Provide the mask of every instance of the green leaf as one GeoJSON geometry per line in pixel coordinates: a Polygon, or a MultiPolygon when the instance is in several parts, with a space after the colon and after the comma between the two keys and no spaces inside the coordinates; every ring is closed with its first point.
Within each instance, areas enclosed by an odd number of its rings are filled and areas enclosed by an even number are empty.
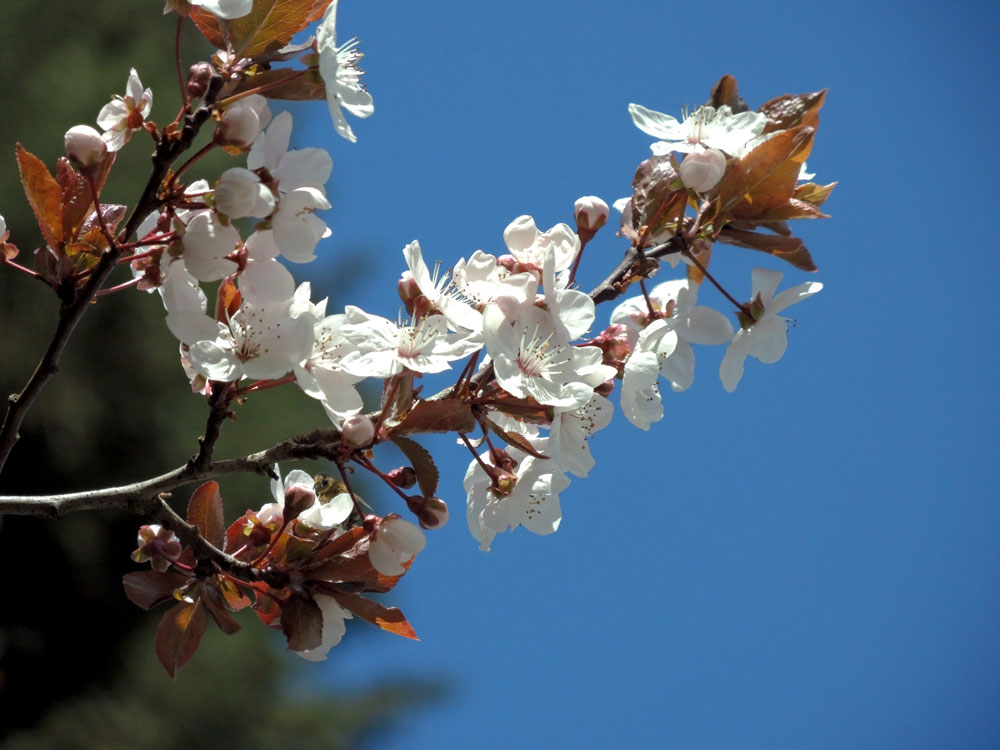
{"type": "Polygon", "coordinates": [[[289,43],[294,35],[322,16],[332,0],[255,0],[253,9],[248,15],[227,21],[221,21],[209,12],[194,8],[189,16],[210,43],[219,49],[225,49],[227,37],[232,44],[236,58],[250,58],[281,48],[289,43]]]}
{"type": "Polygon", "coordinates": [[[419,640],[414,630],[401,611],[397,608],[388,608],[376,602],[357,595],[336,593],[334,597],[342,606],[353,614],[391,633],[413,640],[419,640]]]}
{"type": "Polygon", "coordinates": [[[187,583],[189,579],[177,573],[152,571],[138,571],[123,575],[123,583],[126,595],[132,602],[141,608],[147,610],[163,602],[174,599],[174,591],[187,583]]]}
{"type": "Polygon", "coordinates": [[[467,433],[475,430],[476,422],[469,405],[458,399],[439,399],[417,402],[402,421],[392,431],[392,436],[420,433],[444,433],[448,432],[467,433]]]}
{"type": "Polygon", "coordinates": [[[177,672],[194,654],[205,631],[207,622],[204,607],[200,599],[193,603],[182,602],[168,610],[158,625],[155,638],[155,650],[158,659],[171,678],[175,677],[177,672]]]}
{"type": "Polygon", "coordinates": [[[187,523],[197,526],[201,535],[215,547],[222,549],[226,540],[226,530],[224,519],[223,506],[218,483],[214,481],[208,481],[197,488],[190,498],[187,510],[187,523]]]}
{"type": "Polygon", "coordinates": [[[396,436],[391,439],[403,453],[410,462],[416,474],[418,485],[424,497],[433,497],[436,493],[440,477],[439,472],[429,452],[418,443],[408,438],[396,436]]]}

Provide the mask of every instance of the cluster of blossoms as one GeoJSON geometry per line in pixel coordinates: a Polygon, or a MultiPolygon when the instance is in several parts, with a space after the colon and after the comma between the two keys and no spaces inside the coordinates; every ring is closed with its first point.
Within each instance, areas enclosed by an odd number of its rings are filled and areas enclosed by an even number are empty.
{"type": "MultiPolygon", "coordinates": [[[[296,46],[287,38],[260,38],[266,25],[238,22],[254,10],[254,0],[168,0],[165,10],[188,15],[219,49],[213,60],[192,66],[183,110],[215,124],[211,144],[168,175],[129,244],[111,235],[125,208],[100,205],[48,243],[43,279],[84,284],[96,265],[74,268],[62,246],[86,237],[99,253],[120,252],[133,271],[130,286],[159,294],[193,392],[207,396],[218,428],[231,406],[259,390],[293,384],[320,403],[333,426],[296,440],[293,457],[325,457],[336,463],[340,478],[255,467],[272,475],[272,499],[224,528],[218,485],[206,482],[191,497],[184,543],[167,524],[144,525],[133,558],[154,568],[125,580],[129,596],[142,607],[176,599],[157,650],[171,674],[192,652],[188,631],[174,623],[210,614],[226,633],[239,628],[228,613],[250,607],[265,624],[283,630],[292,649],[308,660],[321,660],[345,633],[345,620],[358,616],[397,634],[414,637],[402,614],[360,595],[389,592],[427,543],[422,530],[443,526],[449,509],[437,495],[438,473],[432,458],[411,436],[426,432],[455,432],[472,457],[464,477],[467,528],[486,552],[498,534],[521,527],[540,535],[553,533],[561,523],[560,494],[596,465],[588,441],[612,421],[614,390],[626,420],[644,431],[664,417],[660,379],[678,393],[694,383],[695,346],[727,345],[718,373],[727,391],[737,388],[748,356],[773,364],[787,348],[786,308],[822,289],[812,281],[776,293],[782,273],[755,268],[748,302],[740,303],[717,283],[707,267],[713,242],[725,242],[770,253],[813,271],[808,250],[787,231],[787,219],[823,217],[818,208],[834,186],[816,186],[804,169],[823,93],[780,99],[753,113],[724,78],[708,103],[681,120],[632,104],[628,109],[636,126],[658,139],[636,173],[632,195],[615,203],[622,214],[619,234],[632,242],[612,280],[588,295],[574,282],[585,248],[609,219],[609,205],[595,196],[580,198],[574,206],[575,228],[561,222],[542,232],[531,215],[517,217],[503,230],[504,253],[474,252],[443,274],[432,270],[415,240],[401,251],[407,268],[396,283],[403,310],[392,320],[350,305],[328,314],[328,299],[313,301],[310,283],[297,284],[286,264],[310,263],[330,229],[316,213],[332,208],[325,190],[334,162],[322,148],[290,149],[292,118],[286,111],[273,117],[267,95],[326,99],[335,130],[349,142],[356,139],[343,114],[372,115],[372,98],[360,82],[358,40],[336,46],[336,0],[328,1],[315,39],[296,46]],[[420,527],[396,514],[374,515],[349,485],[348,473],[365,469],[400,497],[420,527]],[[201,154],[214,147],[247,160],[211,180],[180,181],[201,154]],[[698,302],[706,278],[735,306],[735,320],[698,302]],[[375,446],[392,441],[411,463],[385,472],[375,465],[375,446]],[[634,281],[642,292],[617,304],[604,328],[596,324],[596,303],[621,296],[634,281]],[[456,368],[449,387],[428,398],[414,382],[456,368]],[[381,401],[367,415],[360,385],[366,378],[381,382],[381,401]],[[686,275],[645,288],[664,259],[686,275]],[[302,54],[305,73],[269,65],[302,54]],[[241,58],[234,49],[264,49],[257,57],[241,58]],[[213,305],[202,284],[217,283],[213,305]],[[755,193],[762,174],[768,176],[766,192],[755,193]]],[[[88,186],[95,197],[117,151],[143,129],[166,151],[182,130],[176,122],[160,131],[149,119],[153,98],[132,69],[125,88],[96,117],[104,134],[84,125],[66,132],[66,154],[85,186],[65,178],[64,199],[88,186]]],[[[293,0],[305,27],[324,2],[293,0]]],[[[190,466],[203,469],[212,459],[208,438],[190,466]]],[[[16,254],[0,218],[4,262],[16,254]]]]}

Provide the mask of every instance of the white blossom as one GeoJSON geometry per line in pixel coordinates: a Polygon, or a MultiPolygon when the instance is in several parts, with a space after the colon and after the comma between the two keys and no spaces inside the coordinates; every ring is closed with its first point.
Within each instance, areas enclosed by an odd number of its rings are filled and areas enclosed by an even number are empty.
{"type": "Polygon", "coordinates": [[[103,137],[110,151],[118,151],[127,143],[134,131],[141,128],[152,107],[152,93],[150,88],[143,89],[136,70],[132,68],[126,84],[125,95],[115,95],[112,100],[100,110],[96,122],[105,131],[103,137]]]}
{"type": "Polygon", "coordinates": [[[400,517],[396,514],[390,514],[381,520],[372,536],[369,548],[369,559],[372,565],[379,573],[389,576],[398,576],[405,572],[404,564],[411,560],[424,549],[426,542],[424,534],[417,525],[400,517]]]}
{"type": "Polygon", "coordinates": [[[522,215],[509,224],[503,234],[504,240],[512,256],[521,264],[541,269],[547,252],[551,249],[554,253],[556,272],[569,268],[580,249],[579,236],[566,224],[560,223],[543,233],[538,230],[534,220],[531,216],[522,215]]]}
{"type": "Polygon", "coordinates": [[[340,47],[336,46],[336,16],[338,0],[333,0],[325,12],[317,31],[317,50],[319,54],[319,72],[325,83],[329,110],[336,132],[351,142],[356,142],[356,137],[342,114],[342,108],[355,116],[366,118],[372,115],[374,110],[372,97],[359,80],[363,72],[357,65],[363,55],[358,48],[358,41],[355,37],[340,47]]]}
{"type": "Polygon", "coordinates": [[[628,108],[634,123],[642,131],[659,139],[651,148],[654,154],[661,155],[672,152],[691,153],[712,148],[720,150],[733,157],[742,157],[760,142],[759,138],[767,124],[767,117],[760,113],[748,111],[734,114],[728,104],[717,108],[705,105],[692,112],[680,123],[674,117],[631,103],[628,108]]]}
{"type": "Polygon", "coordinates": [[[737,331],[723,358],[720,368],[720,377],[726,390],[732,392],[737,386],[743,375],[746,356],[751,356],[766,364],[772,364],[781,359],[787,347],[787,327],[790,320],[777,314],[788,307],[820,291],[823,285],[817,282],[806,282],[773,295],[784,274],[772,270],[757,268],[752,271],[752,299],[750,307],[755,314],[756,320],[737,331]]]}

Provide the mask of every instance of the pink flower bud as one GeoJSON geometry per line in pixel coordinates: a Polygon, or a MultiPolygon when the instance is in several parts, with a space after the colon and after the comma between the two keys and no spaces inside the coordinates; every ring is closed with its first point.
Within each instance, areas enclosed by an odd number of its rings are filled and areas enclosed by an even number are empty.
{"type": "Polygon", "coordinates": [[[64,138],[65,152],[70,161],[78,168],[84,171],[91,171],[100,163],[107,153],[107,145],[99,132],[90,126],[79,125],[71,128],[66,132],[64,138]]]}
{"type": "Polygon", "coordinates": [[[187,91],[190,98],[194,99],[201,98],[207,92],[210,80],[214,74],[214,69],[208,62],[199,62],[189,68],[189,76],[187,82],[187,91]]]}
{"type": "Polygon", "coordinates": [[[726,157],[722,152],[716,149],[708,149],[704,151],[687,154],[679,167],[679,172],[681,179],[686,186],[698,192],[706,192],[716,186],[721,179],[726,169],[726,157]]]}
{"type": "Polygon", "coordinates": [[[414,486],[416,482],[416,472],[411,466],[402,466],[390,471],[387,475],[396,486],[402,489],[408,489],[414,486]]]}
{"type": "Polygon", "coordinates": [[[354,448],[360,448],[369,445],[374,438],[374,423],[367,417],[358,413],[345,419],[341,427],[341,438],[343,443],[354,448]]]}
{"type": "Polygon", "coordinates": [[[409,315],[413,315],[417,300],[423,295],[410,271],[404,271],[397,284],[397,288],[400,299],[404,304],[409,315]]]}
{"type": "Polygon", "coordinates": [[[283,521],[288,522],[298,517],[302,513],[312,507],[316,502],[317,498],[314,490],[303,485],[295,484],[285,490],[283,512],[283,521]]]}
{"type": "Polygon", "coordinates": [[[605,201],[595,196],[583,196],[576,201],[574,207],[574,215],[578,228],[591,232],[595,232],[605,224],[609,216],[609,206],[605,201]]]}
{"type": "Polygon", "coordinates": [[[153,569],[160,572],[166,571],[169,567],[171,562],[176,561],[180,556],[183,548],[179,540],[174,533],[158,524],[143,525],[138,532],[138,548],[132,553],[131,558],[136,562],[144,562],[149,561],[153,569]]]}
{"type": "Polygon", "coordinates": [[[410,506],[411,510],[416,514],[421,527],[428,530],[438,528],[444,525],[449,517],[449,511],[445,502],[436,496],[427,498],[414,498],[410,506]]]}

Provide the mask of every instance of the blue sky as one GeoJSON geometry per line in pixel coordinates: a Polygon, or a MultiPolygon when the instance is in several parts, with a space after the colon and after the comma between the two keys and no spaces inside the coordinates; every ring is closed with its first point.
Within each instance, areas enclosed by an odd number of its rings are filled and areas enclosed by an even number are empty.
{"type": "MultiPolygon", "coordinates": [[[[445,439],[434,443],[454,520],[436,533],[394,596],[423,639],[418,644],[391,637],[346,639],[317,673],[332,685],[364,684],[400,674],[441,674],[453,680],[454,694],[385,738],[383,747],[641,746],[712,747],[994,747],[1000,744],[1000,506],[997,495],[994,301],[999,249],[991,221],[997,153],[998,12],[992,3],[763,3],[553,2],[370,4],[342,1],[338,37],[360,36],[376,115],[353,123],[358,144],[337,139],[321,104],[295,107],[298,146],[324,144],[335,158],[328,220],[335,232],[308,273],[322,294],[356,274],[350,294],[332,301],[395,317],[402,246],[414,238],[446,267],[475,250],[503,251],[502,230],[517,215],[531,213],[542,228],[570,220],[574,199],[592,193],[611,201],[628,193],[634,166],[648,155],[649,137],[634,128],[625,110],[630,101],[671,113],[702,102],[721,74],[734,74],[752,107],[780,94],[831,88],[809,166],[820,182],[839,181],[824,221],[797,223],[821,270],[812,277],[750,251],[722,246],[712,266],[736,296],[749,296],[749,270],[757,264],[786,272],[784,286],[819,279],[825,290],[789,312],[796,320],[784,360],[769,367],[752,360],[736,393],[724,392],[716,375],[722,350],[700,348],[695,385],[683,394],[664,393],[666,418],[645,434],[617,417],[591,444],[598,467],[562,494],[563,525],[549,538],[520,531],[497,538],[489,555],[481,553],[465,528],[461,483],[468,455],[445,439]]],[[[618,262],[626,244],[605,230],[590,246],[580,278],[588,289],[618,262]]],[[[722,299],[705,288],[700,301],[726,310],[722,299]]]]}

